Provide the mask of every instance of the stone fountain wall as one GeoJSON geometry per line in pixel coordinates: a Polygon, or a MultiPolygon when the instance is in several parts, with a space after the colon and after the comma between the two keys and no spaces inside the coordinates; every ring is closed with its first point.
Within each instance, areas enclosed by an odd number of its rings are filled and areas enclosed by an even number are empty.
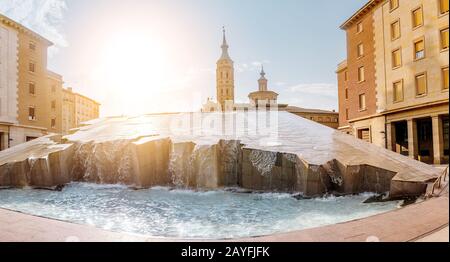
{"type": "Polygon", "coordinates": [[[221,140],[212,145],[202,145],[189,142],[174,142],[169,138],[144,137],[139,139],[110,141],[95,143],[54,144],[50,151],[42,151],[18,160],[6,162],[0,166],[0,186],[7,187],[51,187],[75,181],[109,184],[124,184],[138,188],[146,188],[154,186],[172,186],[199,189],[213,189],[225,187],[239,187],[250,190],[288,192],[301,192],[307,196],[318,196],[328,193],[352,194],[371,191],[381,193],[391,191],[391,185],[395,183],[395,192],[390,192],[397,196],[419,194],[421,189],[427,186],[422,183],[411,185],[394,180],[395,172],[368,165],[346,165],[335,159],[321,165],[310,164],[293,154],[265,151],[243,147],[238,140],[221,140]]]}

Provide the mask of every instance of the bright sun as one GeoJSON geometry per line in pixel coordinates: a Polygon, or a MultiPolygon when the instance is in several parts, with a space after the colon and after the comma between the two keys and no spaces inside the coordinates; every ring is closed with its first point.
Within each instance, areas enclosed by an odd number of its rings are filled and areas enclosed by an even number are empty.
{"type": "Polygon", "coordinates": [[[121,111],[125,114],[140,112],[144,113],[149,110],[148,105],[153,101],[158,101],[158,92],[163,89],[167,84],[168,78],[167,59],[165,50],[163,45],[149,35],[141,33],[125,32],[123,33],[118,33],[109,38],[102,50],[101,59],[99,70],[101,81],[112,92],[111,95],[118,95],[120,101],[116,101],[116,106],[122,107],[121,111]]]}

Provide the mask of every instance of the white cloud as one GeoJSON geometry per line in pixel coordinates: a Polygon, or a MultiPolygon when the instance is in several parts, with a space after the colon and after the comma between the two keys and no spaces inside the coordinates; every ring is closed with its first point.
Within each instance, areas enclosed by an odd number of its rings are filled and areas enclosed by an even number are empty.
{"type": "Polygon", "coordinates": [[[67,46],[67,42],[62,30],[62,24],[64,21],[64,13],[67,9],[66,0],[2,0],[0,3],[0,12],[12,19],[28,27],[53,42],[55,46],[49,50],[50,55],[58,50],[58,48],[67,46]]]}

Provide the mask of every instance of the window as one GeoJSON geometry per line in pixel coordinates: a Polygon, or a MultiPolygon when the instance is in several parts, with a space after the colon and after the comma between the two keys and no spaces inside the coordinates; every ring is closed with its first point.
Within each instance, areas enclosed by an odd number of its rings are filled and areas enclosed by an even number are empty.
{"type": "Polygon", "coordinates": [[[425,56],[425,44],[424,39],[421,39],[414,42],[414,60],[416,60],[423,59],[425,56]]]}
{"type": "Polygon", "coordinates": [[[29,109],[29,120],[36,120],[35,109],[34,107],[30,106],[29,109]]]}
{"type": "Polygon", "coordinates": [[[403,96],[403,81],[398,81],[393,84],[393,100],[394,102],[398,102],[403,101],[404,97],[403,96]]]}
{"type": "Polygon", "coordinates": [[[52,119],[51,120],[51,128],[55,129],[56,127],[56,119],[54,118],[52,119]]]}
{"type": "Polygon", "coordinates": [[[349,111],[348,107],[345,111],[345,114],[346,120],[349,120],[349,111]]]}
{"type": "Polygon", "coordinates": [[[344,81],[347,81],[348,79],[348,73],[346,70],[344,73],[344,81]]]}
{"type": "Polygon", "coordinates": [[[357,50],[357,57],[359,58],[363,56],[364,54],[364,47],[362,43],[360,43],[359,45],[358,43],[357,50]]]}
{"type": "Polygon", "coordinates": [[[357,29],[357,33],[361,33],[363,31],[363,27],[362,22],[359,22],[356,27],[357,29]]]}
{"type": "Polygon", "coordinates": [[[366,110],[366,98],[365,94],[360,94],[359,97],[359,109],[362,110],[366,110]]]}
{"type": "Polygon", "coordinates": [[[423,14],[422,7],[420,7],[412,11],[412,20],[413,28],[416,28],[423,25],[423,14]]]}
{"type": "Polygon", "coordinates": [[[54,85],[52,85],[51,90],[53,93],[56,92],[56,86],[54,85]]]}
{"type": "Polygon", "coordinates": [[[368,128],[364,129],[362,129],[358,130],[358,138],[369,143],[371,143],[370,129],[368,128]]]}
{"type": "Polygon", "coordinates": [[[36,90],[35,83],[31,82],[29,84],[29,93],[30,95],[34,95],[36,94],[36,90]]]}
{"type": "Polygon", "coordinates": [[[425,73],[420,73],[422,74],[417,75],[415,79],[416,87],[416,95],[418,96],[425,95],[427,92],[427,78],[425,73]]]}
{"type": "Polygon", "coordinates": [[[52,101],[51,102],[51,109],[54,109],[52,110],[56,109],[56,101],[54,100],[52,101]]]}
{"type": "Polygon", "coordinates": [[[444,67],[446,68],[442,68],[443,89],[446,90],[450,89],[449,88],[449,67],[444,67]]]}
{"type": "Polygon", "coordinates": [[[399,38],[401,36],[400,21],[401,20],[398,20],[394,22],[391,25],[391,40],[395,40],[399,38]]]}
{"type": "Polygon", "coordinates": [[[364,67],[359,67],[358,70],[358,81],[361,82],[365,81],[365,72],[364,67]]]}
{"type": "Polygon", "coordinates": [[[449,29],[448,27],[440,31],[441,43],[441,50],[448,50],[449,46],[449,29]]]}
{"type": "Polygon", "coordinates": [[[35,72],[36,67],[35,69],[35,63],[34,62],[30,62],[29,65],[29,71],[31,72],[35,72]]]}
{"type": "Polygon", "coordinates": [[[400,67],[402,63],[401,54],[401,49],[397,49],[392,52],[392,68],[396,68],[400,67]]]}
{"type": "Polygon", "coordinates": [[[345,99],[348,99],[348,88],[346,88],[345,91],[345,99]]]}
{"type": "Polygon", "coordinates": [[[34,42],[30,42],[29,45],[29,49],[33,51],[35,51],[36,50],[36,46],[34,42]]]}
{"type": "Polygon", "coordinates": [[[390,9],[391,11],[397,8],[398,8],[399,4],[399,0],[391,0],[389,1],[390,5],[390,9]]]}
{"type": "Polygon", "coordinates": [[[449,12],[449,0],[439,0],[440,2],[440,14],[444,14],[449,12]]]}

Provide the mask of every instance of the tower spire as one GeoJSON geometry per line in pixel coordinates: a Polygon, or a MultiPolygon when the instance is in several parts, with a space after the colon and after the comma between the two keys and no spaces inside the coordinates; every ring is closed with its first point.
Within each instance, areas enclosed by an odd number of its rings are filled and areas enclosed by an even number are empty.
{"type": "Polygon", "coordinates": [[[258,81],[259,87],[259,91],[268,91],[267,85],[268,81],[265,77],[266,74],[264,70],[264,66],[262,64],[261,69],[260,76],[261,74],[261,76],[259,80],[258,81]]]}
{"type": "Polygon", "coordinates": [[[261,73],[260,74],[262,78],[265,78],[266,73],[265,73],[264,69],[264,65],[261,65],[261,73]]]}
{"type": "Polygon", "coordinates": [[[228,50],[229,46],[226,39],[226,33],[225,26],[223,26],[223,42],[221,47],[222,49],[222,54],[221,59],[226,59],[231,60],[230,55],[229,57],[228,50]]]}
{"type": "Polygon", "coordinates": [[[226,33],[225,26],[222,27],[223,31],[223,42],[222,46],[228,46],[226,39],[226,33]]]}

